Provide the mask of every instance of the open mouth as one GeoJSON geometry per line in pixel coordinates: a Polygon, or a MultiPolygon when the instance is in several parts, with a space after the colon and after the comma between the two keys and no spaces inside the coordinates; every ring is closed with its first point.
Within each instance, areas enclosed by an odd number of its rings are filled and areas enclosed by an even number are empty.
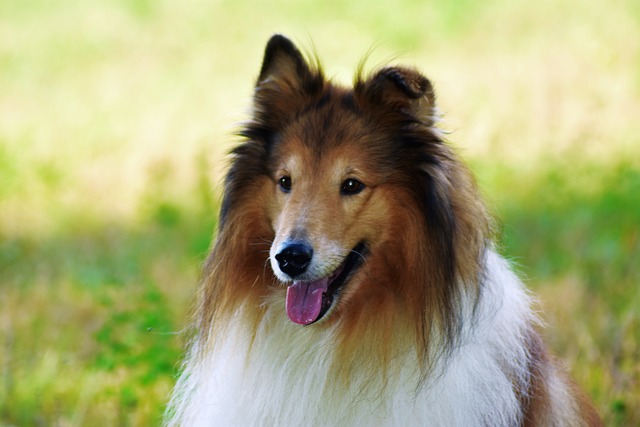
{"type": "Polygon", "coordinates": [[[321,319],[329,310],[337,299],[341,291],[357,269],[362,263],[366,254],[366,247],[364,243],[360,243],[352,249],[341,265],[330,275],[315,281],[295,281],[287,288],[286,307],[287,315],[292,322],[303,325],[309,325],[321,319]]]}

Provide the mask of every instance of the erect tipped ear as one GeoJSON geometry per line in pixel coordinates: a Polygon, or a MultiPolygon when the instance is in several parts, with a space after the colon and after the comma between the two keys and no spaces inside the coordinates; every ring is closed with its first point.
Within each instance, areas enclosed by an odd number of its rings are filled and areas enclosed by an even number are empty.
{"type": "Polygon", "coordinates": [[[321,92],[324,84],[324,78],[318,63],[311,67],[301,53],[289,39],[281,35],[273,35],[267,44],[259,76],[256,85],[254,101],[263,123],[269,127],[278,127],[293,113],[316,95],[321,92]]]}
{"type": "Polygon", "coordinates": [[[289,39],[281,35],[277,34],[270,38],[267,44],[260,73],[258,80],[258,84],[262,83],[270,79],[284,80],[290,83],[296,83],[301,81],[311,74],[309,67],[301,53],[289,39]]]}
{"type": "Polygon", "coordinates": [[[396,110],[407,112],[428,125],[433,125],[437,116],[436,112],[435,95],[431,82],[417,71],[413,69],[401,67],[385,67],[378,71],[365,81],[357,80],[356,85],[356,92],[360,93],[375,105],[386,105],[396,110]]]}

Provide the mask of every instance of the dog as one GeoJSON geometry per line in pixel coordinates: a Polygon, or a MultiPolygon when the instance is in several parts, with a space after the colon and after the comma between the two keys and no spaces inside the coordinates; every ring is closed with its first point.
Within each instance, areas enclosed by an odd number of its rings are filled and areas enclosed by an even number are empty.
{"type": "Polygon", "coordinates": [[[277,34],[268,41],[254,94],[252,118],[243,127],[225,181],[217,237],[204,267],[202,291],[193,336],[167,411],[166,426],[598,426],[601,422],[591,403],[543,346],[531,298],[507,262],[496,252],[494,227],[471,174],[444,139],[437,126],[438,112],[431,82],[413,68],[387,66],[365,76],[361,65],[351,89],[326,80],[319,62],[302,54],[290,40],[277,34]]]}

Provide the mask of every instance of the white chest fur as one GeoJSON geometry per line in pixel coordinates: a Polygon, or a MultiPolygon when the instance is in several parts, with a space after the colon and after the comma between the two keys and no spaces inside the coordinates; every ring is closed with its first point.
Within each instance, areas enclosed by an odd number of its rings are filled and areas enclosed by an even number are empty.
{"type": "Polygon", "coordinates": [[[269,302],[266,315],[254,337],[241,322],[242,306],[238,312],[238,316],[229,323],[224,336],[218,337],[211,351],[203,356],[188,358],[172,400],[168,425],[197,426],[436,426],[518,425],[519,405],[516,389],[527,385],[528,355],[524,344],[527,330],[535,320],[529,305],[529,299],[522,286],[503,259],[491,252],[487,254],[487,277],[480,302],[472,313],[471,303],[464,314],[466,319],[459,344],[449,356],[440,360],[425,384],[418,388],[416,382],[419,371],[415,355],[410,352],[392,361],[399,368],[383,387],[383,380],[374,366],[359,365],[358,360],[352,360],[354,375],[347,392],[333,388],[326,378],[332,363],[332,349],[335,345],[336,331],[326,330],[320,335],[311,327],[301,327],[288,321],[279,302],[269,302]]]}

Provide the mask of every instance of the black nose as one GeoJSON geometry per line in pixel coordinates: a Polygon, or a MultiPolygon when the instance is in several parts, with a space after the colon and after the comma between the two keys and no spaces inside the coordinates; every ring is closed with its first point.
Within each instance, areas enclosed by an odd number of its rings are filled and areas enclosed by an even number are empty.
{"type": "Polygon", "coordinates": [[[298,243],[294,243],[286,246],[277,254],[275,256],[281,271],[293,278],[300,275],[305,272],[312,259],[313,254],[313,250],[309,245],[298,243]]]}

